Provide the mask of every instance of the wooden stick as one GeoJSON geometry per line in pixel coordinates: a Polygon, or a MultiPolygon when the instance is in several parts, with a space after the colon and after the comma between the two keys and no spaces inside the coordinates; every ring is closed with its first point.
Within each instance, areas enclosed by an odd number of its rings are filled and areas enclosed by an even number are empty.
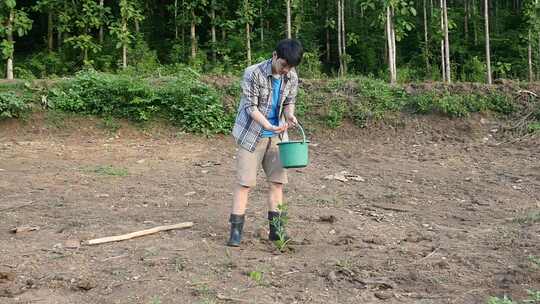
{"type": "Polygon", "coordinates": [[[86,244],[91,245],[120,241],[126,240],[138,237],[156,233],[161,231],[165,231],[169,230],[178,229],[188,228],[193,226],[193,222],[183,222],[185,223],[173,224],[175,225],[160,226],[149,229],[143,230],[121,235],[107,237],[89,240],[86,244]]]}
{"type": "Polygon", "coordinates": [[[7,207],[7,208],[0,209],[0,212],[8,211],[12,211],[18,209],[28,206],[34,203],[34,201],[29,201],[31,202],[24,202],[23,204],[16,206],[7,207]]]}

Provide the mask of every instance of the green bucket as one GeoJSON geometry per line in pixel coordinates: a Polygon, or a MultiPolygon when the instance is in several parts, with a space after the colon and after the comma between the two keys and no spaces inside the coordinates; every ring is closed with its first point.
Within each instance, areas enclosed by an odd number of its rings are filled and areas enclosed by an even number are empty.
{"type": "Polygon", "coordinates": [[[298,141],[290,141],[282,142],[278,143],[280,159],[283,167],[286,168],[300,168],[305,167],[309,164],[308,150],[308,146],[309,142],[306,138],[304,131],[299,123],[298,126],[301,131],[304,140],[298,141]]]}

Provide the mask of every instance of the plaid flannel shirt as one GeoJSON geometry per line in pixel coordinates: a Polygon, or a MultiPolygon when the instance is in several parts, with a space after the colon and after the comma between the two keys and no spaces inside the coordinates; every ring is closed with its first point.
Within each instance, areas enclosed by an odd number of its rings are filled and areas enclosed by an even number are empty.
{"type": "MultiPolygon", "coordinates": [[[[273,96],[272,81],[272,60],[270,59],[263,62],[251,66],[246,69],[241,84],[242,91],[241,98],[235,123],[232,134],[239,146],[251,152],[254,151],[261,136],[264,127],[252,119],[251,113],[255,111],[260,111],[267,119],[271,109],[273,96]]],[[[280,89],[279,108],[279,112],[280,124],[285,122],[284,113],[283,109],[290,105],[294,106],[298,89],[298,78],[294,69],[291,69],[288,74],[282,78],[282,84],[280,89]]],[[[287,136],[285,131],[282,138],[286,140],[287,136]]]]}

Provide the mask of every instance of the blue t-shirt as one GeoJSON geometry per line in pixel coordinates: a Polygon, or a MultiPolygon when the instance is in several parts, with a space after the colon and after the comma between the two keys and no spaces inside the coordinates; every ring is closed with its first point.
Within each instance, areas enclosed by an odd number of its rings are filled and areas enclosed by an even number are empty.
{"type": "MultiPolygon", "coordinates": [[[[277,126],[279,125],[279,103],[280,93],[281,81],[282,83],[281,77],[279,78],[272,77],[272,105],[267,118],[272,125],[277,126]]],[[[263,137],[272,137],[276,135],[275,132],[264,129],[261,135],[263,137]]]]}

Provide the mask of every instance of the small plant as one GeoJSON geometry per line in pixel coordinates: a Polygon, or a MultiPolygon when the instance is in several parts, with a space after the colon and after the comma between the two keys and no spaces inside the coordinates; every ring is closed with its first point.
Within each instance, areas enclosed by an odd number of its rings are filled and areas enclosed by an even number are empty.
{"type": "Polygon", "coordinates": [[[523,301],[524,303],[539,304],[540,304],[540,290],[527,290],[527,292],[529,296],[529,298],[523,301]]]}
{"type": "Polygon", "coordinates": [[[540,266],[540,257],[536,256],[529,255],[528,260],[534,265],[535,265],[536,268],[539,268],[540,266]]]}
{"type": "Polygon", "coordinates": [[[98,175],[119,176],[125,176],[129,175],[127,169],[123,168],[116,168],[110,165],[106,166],[98,166],[94,168],[90,168],[85,170],[85,171],[98,174],[98,175]]]}
{"type": "Polygon", "coordinates": [[[159,296],[154,296],[151,300],[150,304],[160,304],[162,303],[159,296]]]}
{"type": "Polygon", "coordinates": [[[278,237],[278,240],[275,240],[274,243],[278,250],[282,252],[284,251],[286,247],[290,240],[287,236],[285,231],[285,227],[288,221],[287,210],[288,209],[287,205],[282,203],[278,205],[279,216],[272,218],[272,224],[276,229],[276,233],[278,237]]]}
{"type": "Polygon", "coordinates": [[[527,128],[529,133],[536,133],[540,131],[540,122],[532,122],[528,124],[527,128]]]}
{"type": "Polygon", "coordinates": [[[260,285],[262,282],[264,274],[262,271],[250,271],[248,274],[249,278],[256,282],[256,283],[260,285]]]}
{"type": "Polygon", "coordinates": [[[513,301],[505,295],[504,294],[503,298],[495,297],[491,297],[487,302],[487,304],[517,304],[517,303],[513,301]]]}
{"type": "Polygon", "coordinates": [[[331,102],[330,108],[327,115],[325,120],[326,124],[329,128],[333,129],[337,128],[341,126],[343,122],[345,110],[345,105],[342,101],[338,100],[335,100],[331,102]]]}
{"type": "Polygon", "coordinates": [[[520,224],[531,224],[535,223],[540,222],[540,211],[535,211],[537,212],[532,212],[523,217],[519,217],[514,219],[514,222],[516,222],[520,224]]]}

